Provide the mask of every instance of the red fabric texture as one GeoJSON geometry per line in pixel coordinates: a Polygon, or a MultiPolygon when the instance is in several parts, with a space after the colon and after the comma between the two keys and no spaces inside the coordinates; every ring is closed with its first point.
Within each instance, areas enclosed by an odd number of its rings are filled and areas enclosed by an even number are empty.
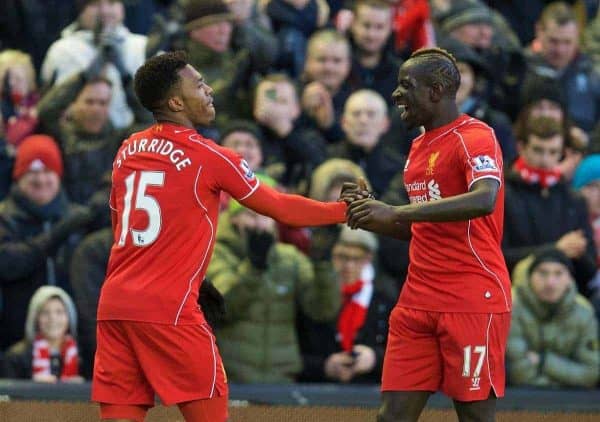
{"type": "Polygon", "coordinates": [[[395,46],[397,51],[402,51],[408,48],[411,52],[426,47],[431,47],[435,45],[435,37],[430,17],[430,8],[427,0],[399,0],[393,7],[393,26],[395,46]]]}
{"type": "Polygon", "coordinates": [[[341,311],[338,317],[337,328],[341,346],[344,351],[351,352],[353,348],[356,335],[364,324],[366,319],[368,308],[353,300],[353,296],[357,293],[359,293],[365,284],[361,279],[357,281],[343,285],[342,290],[343,301],[341,311]]]}
{"type": "Polygon", "coordinates": [[[16,151],[16,156],[13,171],[13,179],[16,180],[26,173],[31,170],[37,170],[45,168],[49,169],[57,173],[59,177],[62,177],[63,171],[63,163],[61,154],[57,145],[52,137],[45,135],[31,135],[24,139],[16,151]]]}
{"type": "Polygon", "coordinates": [[[226,422],[228,417],[228,396],[224,395],[210,399],[197,400],[184,403],[179,403],[178,406],[186,421],[195,422],[226,422]]]}
{"type": "MultiPolygon", "coordinates": [[[[59,378],[63,380],[79,375],[79,355],[77,345],[72,336],[67,335],[61,346],[60,353],[60,357],[62,364],[62,370],[59,378]]],[[[40,335],[37,335],[33,343],[33,356],[32,375],[39,375],[44,374],[51,375],[51,355],[48,341],[40,335]]]]}
{"type": "Polygon", "coordinates": [[[101,403],[154,406],[155,394],[159,396],[163,404],[169,406],[175,404],[228,395],[228,387],[224,368],[212,330],[206,323],[195,325],[175,325],[130,321],[99,321],[97,327],[97,341],[92,388],[92,400],[101,403]]]}
{"type": "Polygon", "coordinates": [[[503,397],[505,392],[505,352],[510,324],[510,313],[490,313],[430,312],[396,306],[390,314],[389,324],[390,328],[384,358],[381,391],[440,391],[452,398],[461,401],[477,401],[487,399],[492,389],[497,397],[503,397]]]}
{"type": "Polygon", "coordinates": [[[559,169],[542,169],[531,166],[527,164],[523,157],[519,157],[515,162],[513,166],[523,180],[529,184],[539,184],[543,188],[547,188],[553,186],[559,182],[561,177],[561,173],[559,169]]]}
{"type": "Polygon", "coordinates": [[[221,192],[226,191],[236,200],[253,194],[259,183],[240,155],[201,136],[193,129],[166,123],[162,123],[136,133],[122,143],[113,165],[110,206],[113,210],[115,243],[111,249],[106,280],[103,284],[98,307],[98,320],[121,320],[142,321],[169,324],[200,324],[205,321],[197,304],[199,286],[210,260],[215,241],[221,192]],[[151,241],[140,244],[139,239],[152,225],[158,234],[151,241]],[[142,176],[161,175],[162,183],[144,184],[142,176]]]}
{"type": "Polygon", "coordinates": [[[411,227],[412,236],[409,248],[410,261],[407,277],[400,295],[399,304],[408,308],[444,312],[508,312],[511,308],[511,283],[501,247],[504,219],[504,191],[502,153],[491,128],[484,123],[467,115],[463,115],[447,125],[428,131],[413,141],[404,171],[404,181],[410,202],[414,204],[442,200],[467,193],[477,181],[490,178],[499,183],[494,210],[488,215],[463,221],[439,222],[412,222],[411,227]]]}
{"type": "Polygon", "coordinates": [[[295,227],[316,226],[335,224],[345,222],[346,205],[343,201],[324,203],[297,195],[282,193],[262,183],[257,190],[251,196],[240,202],[245,206],[254,210],[262,214],[267,215],[287,225],[295,227]]]}

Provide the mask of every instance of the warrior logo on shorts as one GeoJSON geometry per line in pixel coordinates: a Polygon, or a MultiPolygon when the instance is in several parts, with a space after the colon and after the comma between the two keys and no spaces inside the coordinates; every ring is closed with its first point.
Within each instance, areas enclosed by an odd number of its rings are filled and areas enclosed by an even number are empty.
{"type": "Polygon", "coordinates": [[[245,177],[249,180],[253,180],[255,176],[252,170],[249,166],[246,160],[241,160],[240,165],[245,177]]]}

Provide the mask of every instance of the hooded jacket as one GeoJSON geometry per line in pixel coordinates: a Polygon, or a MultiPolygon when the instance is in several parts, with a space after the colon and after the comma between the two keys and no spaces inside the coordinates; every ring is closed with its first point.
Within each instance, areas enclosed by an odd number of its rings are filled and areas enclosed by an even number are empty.
{"type": "Polygon", "coordinates": [[[32,376],[32,367],[33,343],[37,334],[37,320],[42,306],[52,297],[58,296],[66,307],[69,323],[68,333],[76,339],[77,335],[77,314],[75,306],[71,298],[63,289],[53,286],[41,286],[32,297],[29,303],[25,328],[25,338],[12,346],[7,353],[4,374],[7,378],[25,378],[30,379],[32,376]]]}
{"type": "Polygon", "coordinates": [[[250,383],[255,382],[291,382],[303,368],[295,326],[296,304],[313,318],[320,321],[335,318],[340,306],[340,299],[333,272],[316,276],[309,260],[292,246],[275,242],[268,252],[266,271],[261,271],[254,267],[247,257],[245,241],[232,226],[228,212],[221,214],[213,257],[206,275],[224,296],[226,309],[226,321],[216,334],[220,351],[230,380],[234,382],[250,383]]]}
{"type": "Polygon", "coordinates": [[[528,278],[523,280],[515,280],[513,291],[513,307],[510,333],[507,348],[507,361],[509,380],[513,385],[525,385],[543,387],[593,387],[599,379],[600,355],[598,348],[598,327],[592,306],[585,298],[577,293],[575,286],[571,284],[564,296],[557,304],[549,304],[541,302],[532,290],[528,278]],[[530,350],[540,354],[541,364],[537,367],[533,366],[525,354],[530,350]]]}

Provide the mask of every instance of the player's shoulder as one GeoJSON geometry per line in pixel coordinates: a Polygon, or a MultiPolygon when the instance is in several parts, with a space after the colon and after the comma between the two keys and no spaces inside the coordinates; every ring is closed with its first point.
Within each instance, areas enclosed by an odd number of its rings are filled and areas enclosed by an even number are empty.
{"type": "Polygon", "coordinates": [[[493,130],[489,125],[482,121],[474,117],[466,116],[467,117],[463,123],[463,124],[459,125],[456,130],[462,133],[473,133],[482,132],[488,134],[493,133],[493,130]]]}
{"type": "Polygon", "coordinates": [[[237,161],[240,156],[234,151],[220,145],[213,140],[205,137],[200,134],[197,133],[187,136],[187,140],[191,148],[204,156],[208,160],[216,161],[220,162],[237,161]]]}

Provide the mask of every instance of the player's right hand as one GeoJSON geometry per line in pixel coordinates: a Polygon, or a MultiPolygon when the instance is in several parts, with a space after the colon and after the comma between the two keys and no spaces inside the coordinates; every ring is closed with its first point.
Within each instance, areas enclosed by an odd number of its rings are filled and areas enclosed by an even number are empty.
{"type": "Polygon", "coordinates": [[[338,200],[346,202],[348,205],[354,201],[362,199],[373,198],[372,193],[368,189],[365,179],[361,177],[358,179],[358,183],[346,182],[343,184],[339,199],[338,200]]]}

